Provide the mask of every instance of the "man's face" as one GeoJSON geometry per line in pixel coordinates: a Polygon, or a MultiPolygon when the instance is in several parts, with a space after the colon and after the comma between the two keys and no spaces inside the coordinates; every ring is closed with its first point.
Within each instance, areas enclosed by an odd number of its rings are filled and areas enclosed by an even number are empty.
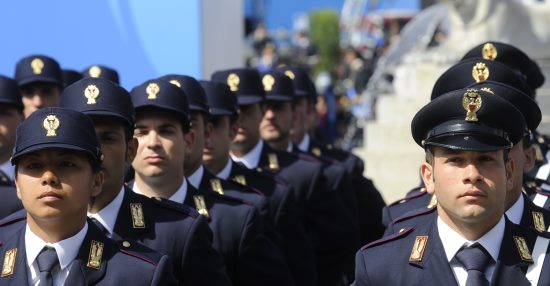
{"type": "Polygon", "coordinates": [[[266,105],[266,109],[260,125],[260,133],[262,138],[267,141],[277,141],[288,140],[293,121],[293,116],[292,103],[287,101],[268,101],[266,105]]]}
{"type": "Polygon", "coordinates": [[[513,173],[514,186],[513,189],[519,193],[522,189],[523,185],[523,174],[528,172],[534,167],[535,155],[535,151],[532,146],[525,148],[522,141],[526,139],[522,139],[522,140],[513,146],[509,152],[509,156],[514,162],[515,167],[513,173]]]}
{"type": "Polygon", "coordinates": [[[259,125],[262,119],[262,109],[259,103],[253,104],[240,106],[240,111],[238,119],[239,125],[236,136],[233,141],[233,145],[236,147],[241,146],[247,146],[256,144],[260,138],[259,125]]]}
{"type": "Polygon", "coordinates": [[[139,110],[136,114],[136,126],[134,132],[134,136],[138,141],[137,155],[131,164],[137,174],[143,177],[154,177],[161,176],[172,173],[171,170],[183,169],[185,144],[184,137],[180,122],[177,117],[162,110],[156,109],[139,110]]]}
{"type": "Polygon", "coordinates": [[[9,158],[14,146],[15,140],[16,127],[23,119],[21,112],[15,107],[11,105],[7,104],[0,104],[0,157],[4,157],[9,158]]]}
{"type": "Polygon", "coordinates": [[[202,158],[206,165],[210,161],[215,160],[226,159],[228,156],[232,139],[235,137],[236,127],[234,123],[235,128],[233,129],[228,116],[213,116],[210,123],[212,127],[210,132],[209,137],[205,142],[202,154],[202,158]]]}
{"type": "Polygon", "coordinates": [[[135,144],[133,137],[130,142],[126,142],[124,125],[111,117],[93,116],[94,125],[96,133],[100,141],[102,151],[104,155],[104,159],[102,163],[102,170],[104,173],[105,180],[102,193],[113,192],[118,192],[121,188],[124,182],[125,162],[132,162],[133,158],[135,155],[135,144]]]}
{"type": "MultiPolygon", "coordinates": [[[[185,162],[186,169],[190,168],[190,171],[194,171],[193,169],[197,168],[202,162],[202,154],[206,139],[209,135],[211,130],[211,126],[206,124],[203,114],[199,112],[191,112],[191,131],[194,135],[194,143],[189,151],[186,155],[186,164],[185,162]]],[[[186,175],[191,175],[190,173],[186,175]]]]}
{"type": "Polygon", "coordinates": [[[103,174],[100,170],[97,174],[93,173],[88,158],[83,153],[71,151],[64,149],[53,148],[38,151],[25,155],[18,160],[15,181],[17,189],[17,194],[30,216],[36,221],[67,220],[72,221],[77,218],[85,217],[90,199],[98,195],[101,191],[103,180],[103,174]]]}
{"type": "Polygon", "coordinates": [[[471,225],[475,223],[482,227],[496,223],[504,212],[505,206],[505,198],[513,183],[512,179],[513,165],[512,161],[504,162],[502,150],[489,152],[480,152],[453,150],[445,148],[438,147],[434,149],[434,159],[433,166],[427,163],[423,163],[421,169],[423,179],[429,192],[435,192],[438,202],[438,213],[443,220],[452,227],[463,224],[471,225]]]}
{"type": "Polygon", "coordinates": [[[60,98],[61,88],[53,84],[41,82],[33,83],[21,87],[22,100],[24,107],[24,111],[23,111],[25,118],[31,114],[38,109],[46,107],[54,107],[58,106],[60,98]]]}

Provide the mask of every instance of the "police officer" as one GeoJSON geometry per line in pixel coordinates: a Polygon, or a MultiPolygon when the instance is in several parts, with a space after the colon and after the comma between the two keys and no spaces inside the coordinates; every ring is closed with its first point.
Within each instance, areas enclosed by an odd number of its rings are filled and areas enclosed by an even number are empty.
{"type": "Polygon", "coordinates": [[[79,81],[64,90],[61,97],[60,106],[82,112],[92,118],[105,158],[101,167],[106,176],[101,192],[91,203],[88,213],[109,235],[136,240],[145,245],[170,256],[172,260],[174,273],[180,285],[230,285],[229,280],[225,272],[221,256],[212,248],[212,233],[208,227],[206,219],[189,206],[151,199],[135,193],[124,185],[124,176],[125,162],[130,163],[135,156],[138,141],[133,137],[134,111],[129,93],[121,87],[104,78],[87,78],[79,81]]]}
{"type": "Polygon", "coordinates": [[[199,81],[207,97],[210,108],[210,123],[212,127],[204,147],[202,156],[205,167],[221,179],[232,180],[237,183],[257,189],[265,195],[269,203],[270,218],[279,238],[277,242],[284,255],[296,285],[316,285],[315,261],[312,249],[303,225],[299,218],[299,213],[295,201],[294,193],[289,184],[279,179],[272,178],[264,173],[255,172],[232,160],[229,153],[231,143],[236,134],[238,127],[238,105],[236,96],[230,91],[229,86],[223,83],[207,81],[199,81]]]}
{"type": "Polygon", "coordinates": [[[116,242],[106,237],[94,224],[87,220],[86,213],[90,199],[98,195],[101,191],[104,177],[101,168],[102,153],[90,119],[78,112],[60,108],[44,108],[35,112],[17,128],[16,143],[11,161],[16,167],[16,182],[18,196],[22,201],[26,211],[21,211],[0,222],[0,251],[4,256],[0,285],[116,285],[127,283],[134,285],[174,285],[174,281],[169,258],[135,242],[125,241],[116,242]]]}
{"type": "Polygon", "coordinates": [[[136,114],[136,126],[134,134],[139,143],[137,155],[132,164],[135,171],[134,191],[151,196],[163,197],[179,203],[183,203],[195,207],[199,213],[209,218],[209,225],[214,235],[214,246],[223,256],[231,281],[236,285],[254,285],[270,283],[269,279],[281,282],[281,278],[274,277],[281,268],[276,267],[279,257],[273,257],[273,244],[264,236],[263,224],[258,211],[255,207],[239,199],[222,195],[211,190],[194,188],[184,176],[184,162],[194,143],[194,133],[189,131],[190,125],[189,107],[185,93],[173,84],[163,80],[150,80],[134,88],[131,93],[133,103],[136,114]]]}
{"type": "Polygon", "coordinates": [[[396,235],[371,243],[360,250],[356,257],[356,285],[490,285],[524,285],[530,285],[525,276],[525,266],[533,262],[529,248],[537,237],[535,233],[515,225],[504,216],[506,192],[512,188],[514,165],[508,155],[509,149],[521,139],[524,132],[525,122],[521,113],[509,102],[489,92],[473,88],[453,91],[438,97],[422,108],[414,117],[411,124],[413,139],[426,151],[426,161],[421,166],[421,175],[428,191],[435,193],[438,199],[438,215],[425,224],[405,229],[396,235]]]}
{"type": "Polygon", "coordinates": [[[57,61],[50,57],[42,55],[32,55],[22,59],[17,63],[14,78],[17,81],[21,91],[24,108],[23,113],[26,118],[35,110],[45,107],[53,107],[58,105],[63,83],[61,69],[57,61]]]}
{"type": "Polygon", "coordinates": [[[10,161],[10,157],[15,143],[15,134],[17,125],[23,120],[23,106],[19,89],[15,81],[5,76],[0,76],[0,192],[2,199],[0,202],[0,219],[7,215],[23,208],[19,199],[17,198],[14,183],[15,170],[10,161]]]}
{"type": "MultiPolygon", "coordinates": [[[[301,212],[301,216],[313,246],[316,257],[318,278],[319,283],[325,285],[333,285],[339,282],[343,274],[347,271],[349,256],[358,241],[355,221],[350,218],[350,214],[340,199],[339,194],[331,190],[323,173],[323,164],[310,158],[286,152],[290,142],[279,142],[285,151],[275,150],[261,138],[259,126],[262,119],[265,100],[265,92],[261,77],[255,69],[231,69],[215,72],[212,76],[212,81],[226,82],[237,95],[240,109],[239,120],[240,126],[231,147],[231,155],[234,160],[243,164],[249,169],[258,169],[279,176],[290,183],[295,190],[298,206],[301,212]]],[[[265,82],[271,85],[276,84],[269,79],[265,82]]]]}
{"type": "Polygon", "coordinates": [[[317,94],[314,85],[305,70],[297,67],[282,67],[277,70],[282,72],[292,80],[294,90],[293,109],[295,118],[291,133],[291,138],[294,145],[301,151],[321,159],[324,161],[344,167],[350,177],[356,198],[352,203],[357,205],[359,224],[361,233],[360,246],[382,237],[381,236],[385,228],[381,223],[382,208],[386,205],[382,197],[371,181],[363,176],[364,166],[363,161],[358,157],[348,152],[335,148],[329,148],[314,140],[310,137],[308,133],[311,129],[309,117],[316,116],[315,105],[317,94]]]}
{"type": "Polygon", "coordinates": [[[118,73],[115,69],[102,65],[92,65],[84,70],[81,75],[85,78],[104,78],[109,80],[117,84],[120,84],[119,74],[118,73]]]}

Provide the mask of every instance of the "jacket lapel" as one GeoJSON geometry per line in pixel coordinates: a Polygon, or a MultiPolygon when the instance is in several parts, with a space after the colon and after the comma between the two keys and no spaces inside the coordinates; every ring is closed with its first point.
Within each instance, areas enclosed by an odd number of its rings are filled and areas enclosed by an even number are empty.
{"type": "Polygon", "coordinates": [[[138,240],[142,235],[150,230],[154,221],[152,221],[148,215],[147,203],[146,205],[143,200],[149,198],[143,198],[125,186],[124,189],[124,195],[122,203],[118,213],[114,228],[114,232],[119,236],[125,238],[132,238],[138,240]]]}
{"type": "Polygon", "coordinates": [[[2,242],[0,249],[3,251],[0,253],[2,261],[2,276],[0,279],[0,284],[5,285],[28,285],[28,270],[24,239],[25,235],[25,228],[26,224],[22,223],[20,228],[15,235],[11,236],[9,240],[2,242]],[[7,259],[13,259],[11,263],[5,260],[7,259]]]}
{"type": "Polygon", "coordinates": [[[95,284],[102,279],[105,275],[108,264],[107,260],[115,255],[116,249],[112,241],[107,238],[91,221],[88,221],[88,231],[81,245],[76,258],[70,270],[69,275],[64,285],[91,285],[95,284]]]}

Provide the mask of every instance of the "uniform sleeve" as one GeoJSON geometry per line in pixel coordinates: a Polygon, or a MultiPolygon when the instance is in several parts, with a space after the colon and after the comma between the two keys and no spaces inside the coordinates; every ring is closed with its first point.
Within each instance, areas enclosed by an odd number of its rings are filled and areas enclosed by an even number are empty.
{"type": "Polygon", "coordinates": [[[184,252],[183,260],[181,264],[183,268],[181,277],[180,285],[218,286],[231,285],[230,279],[227,275],[222,257],[212,246],[212,232],[208,226],[206,219],[200,215],[196,220],[193,227],[190,231],[184,252]]]}
{"type": "Polygon", "coordinates": [[[355,286],[365,286],[370,285],[369,281],[368,280],[367,270],[365,262],[364,253],[362,250],[359,250],[356,255],[355,264],[355,281],[350,285],[355,286]]]}
{"type": "Polygon", "coordinates": [[[165,285],[178,285],[176,280],[173,274],[172,263],[169,257],[165,255],[163,255],[158,263],[152,279],[151,284],[153,286],[160,285],[158,286],[165,285]]]}

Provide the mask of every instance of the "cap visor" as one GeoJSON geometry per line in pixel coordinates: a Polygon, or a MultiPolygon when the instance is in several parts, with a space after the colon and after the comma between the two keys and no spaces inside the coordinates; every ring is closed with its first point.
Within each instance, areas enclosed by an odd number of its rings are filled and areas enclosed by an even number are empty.
{"type": "Polygon", "coordinates": [[[446,148],[450,149],[470,151],[486,152],[493,151],[510,148],[512,144],[507,140],[503,138],[494,136],[488,137],[484,137],[468,135],[457,135],[455,136],[445,136],[437,138],[430,139],[430,141],[426,142],[426,146],[437,146],[446,148]]]}
{"type": "Polygon", "coordinates": [[[41,76],[31,76],[33,77],[28,77],[21,79],[18,80],[18,84],[20,87],[29,84],[38,82],[51,83],[60,86],[62,85],[62,82],[59,80],[51,77],[41,76]]]}
{"type": "Polygon", "coordinates": [[[92,155],[92,159],[96,157],[96,154],[93,154],[88,150],[82,147],[71,144],[59,143],[49,142],[45,142],[47,143],[42,143],[30,146],[16,153],[17,154],[11,157],[11,162],[13,166],[18,159],[25,155],[33,152],[42,150],[47,149],[56,148],[69,150],[76,151],[85,152],[88,154],[92,155]]]}
{"type": "Polygon", "coordinates": [[[260,103],[264,101],[264,98],[260,96],[252,95],[241,95],[237,96],[238,105],[247,105],[251,104],[260,103]]]}

